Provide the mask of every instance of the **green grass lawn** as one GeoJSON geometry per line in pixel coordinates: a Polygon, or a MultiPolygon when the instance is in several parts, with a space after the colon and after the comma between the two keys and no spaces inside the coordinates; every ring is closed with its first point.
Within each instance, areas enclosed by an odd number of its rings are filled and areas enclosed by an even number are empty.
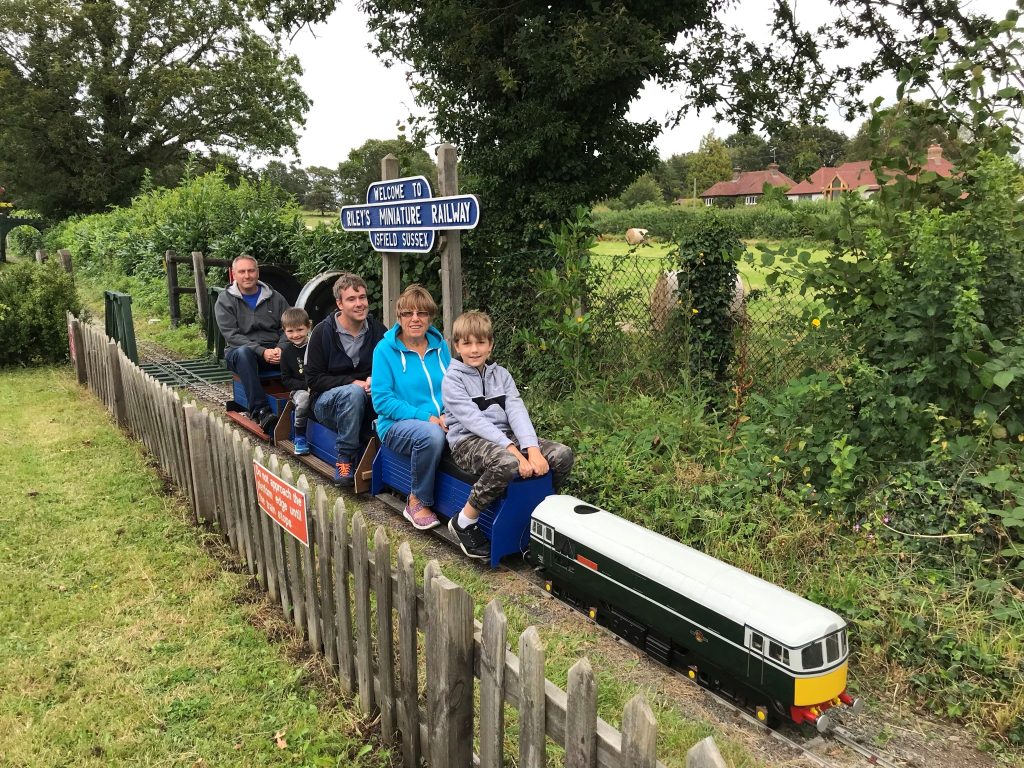
{"type": "Polygon", "coordinates": [[[114,428],[96,400],[76,386],[68,369],[0,370],[0,467],[3,534],[0,538],[0,578],[5,586],[0,618],[0,766],[139,766],[392,765],[388,751],[363,751],[368,745],[355,714],[334,704],[326,691],[310,684],[315,664],[289,659],[250,623],[260,606],[246,597],[246,577],[227,571],[200,546],[183,500],[163,494],[163,484],[139,449],[114,428]]]}
{"type": "Polygon", "coordinates": [[[303,209],[301,212],[302,219],[308,229],[314,229],[320,224],[325,224],[329,225],[338,221],[338,211],[328,211],[325,215],[321,215],[319,211],[312,211],[303,209]]]}

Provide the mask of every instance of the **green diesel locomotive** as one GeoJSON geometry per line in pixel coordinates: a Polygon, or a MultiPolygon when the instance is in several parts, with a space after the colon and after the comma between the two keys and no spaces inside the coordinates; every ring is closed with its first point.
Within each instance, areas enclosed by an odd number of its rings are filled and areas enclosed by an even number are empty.
{"type": "Polygon", "coordinates": [[[824,712],[840,704],[851,706],[858,704],[846,691],[848,646],[846,622],[834,612],[693,549],[570,496],[548,496],[532,513],[529,556],[544,570],[547,589],[587,610],[591,617],[663,663],[676,668],[752,710],[762,722],[782,718],[815,725],[824,733],[831,725],[824,712]]]}

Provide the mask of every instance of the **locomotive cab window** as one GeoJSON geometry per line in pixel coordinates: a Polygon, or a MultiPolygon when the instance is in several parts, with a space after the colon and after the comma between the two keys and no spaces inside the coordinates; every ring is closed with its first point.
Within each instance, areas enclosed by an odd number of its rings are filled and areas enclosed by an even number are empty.
{"type": "Polygon", "coordinates": [[[839,633],[834,633],[826,637],[825,642],[825,648],[827,661],[830,663],[836,663],[841,657],[840,650],[839,633]]]}
{"type": "Polygon", "coordinates": [[[755,632],[750,633],[750,646],[756,653],[763,653],[764,649],[764,641],[762,635],[755,632]]]}
{"type": "Polygon", "coordinates": [[[803,670],[812,670],[824,666],[824,659],[822,651],[822,645],[820,640],[805,647],[801,651],[801,665],[803,670]]]}
{"type": "Polygon", "coordinates": [[[789,665],[789,653],[788,649],[783,648],[780,644],[774,641],[768,641],[768,656],[784,665],[789,665]]]}
{"type": "Polygon", "coordinates": [[[548,544],[553,544],[554,540],[554,530],[549,526],[537,520],[533,520],[531,523],[531,533],[536,536],[548,544]]]}

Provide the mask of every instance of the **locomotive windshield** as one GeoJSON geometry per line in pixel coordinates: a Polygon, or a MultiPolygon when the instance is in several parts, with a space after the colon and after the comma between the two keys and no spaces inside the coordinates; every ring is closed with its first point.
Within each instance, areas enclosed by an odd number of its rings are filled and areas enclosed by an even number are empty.
{"type": "Polygon", "coordinates": [[[841,660],[846,655],[846,631],[844,629],[827,636],[823,639],[810,644],[800,650],[801,666],[803,670],[811,670],[823,667],[827,664],[833,664],[841,660]]]}

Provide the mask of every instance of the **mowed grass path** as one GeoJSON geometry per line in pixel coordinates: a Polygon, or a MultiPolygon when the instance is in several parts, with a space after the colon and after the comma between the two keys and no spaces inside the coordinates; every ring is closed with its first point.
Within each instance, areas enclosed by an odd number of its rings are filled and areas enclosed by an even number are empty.
{"type": "Polygon", "coordinates": [[[228,572],[197,544],[198,531],[188,525],[185,503],[168,495],[138,447],[126,439],[112,424],[96,400],[75,384],[68,369],[0,370],[0,526],[0,585],[0,766],[142,766],[391,765],[393,756],[364,742],[355,715],[326,701],[325,689],[306,685],[314,665],[291,661],[247,620],[260,607],[245,597],[246,577],[228,572]]]}

